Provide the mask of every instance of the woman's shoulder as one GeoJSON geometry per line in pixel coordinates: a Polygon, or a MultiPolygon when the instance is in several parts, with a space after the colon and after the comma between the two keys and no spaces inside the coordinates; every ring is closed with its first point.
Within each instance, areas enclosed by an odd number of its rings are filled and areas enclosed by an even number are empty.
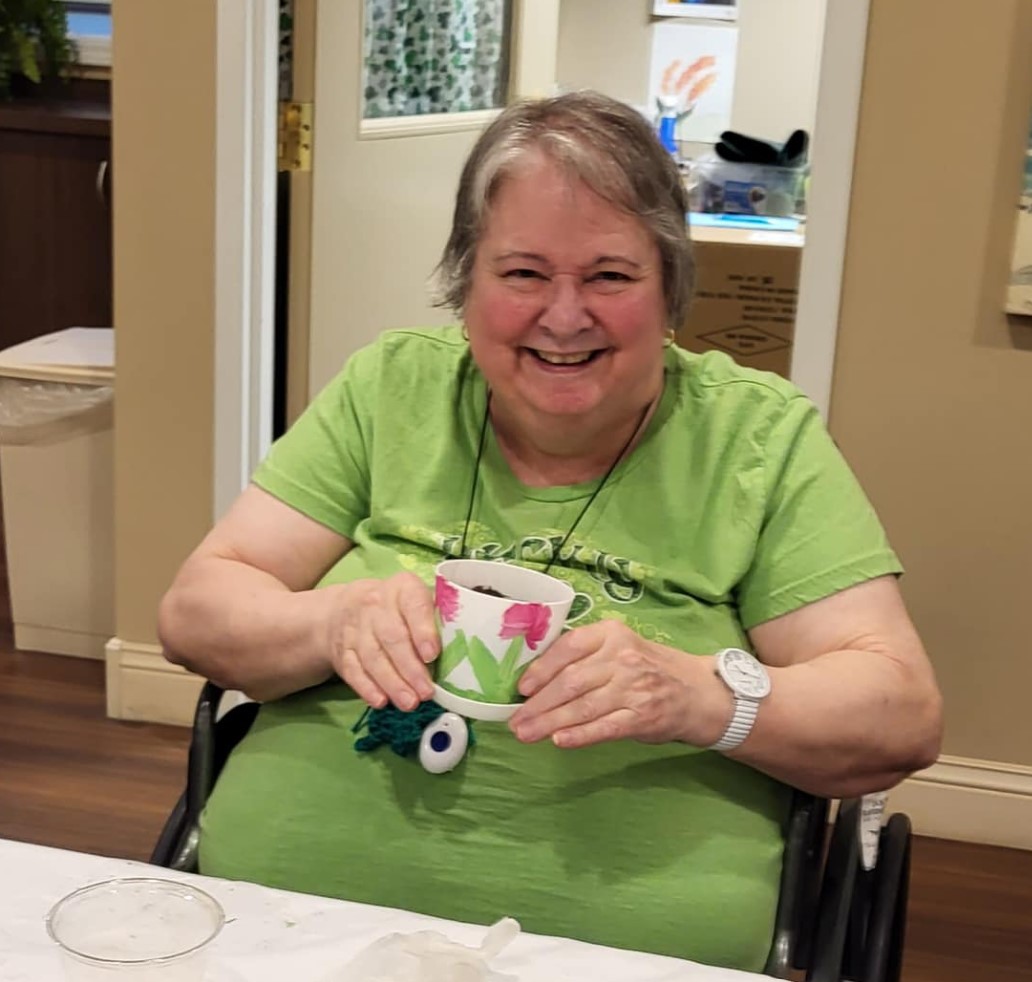
{"type": "Polygon", "coordinates": [[[767,402],[780,405],[797,398],[806,398],[800,389],[789,380],[773,372],[748,367],[735,361],[726,353],[714,349],[700,354],[677,348],[673,356],[684,386],[700,397],[746,400],[752,402],[767,402]]]}
{"type": "Polygon", "coordinates": [[[393,351],[411,351],[418,352],[435,351],[441,354],[460,355],[468,349],[468,344],[463,336],[459,325],[452,324],[438,327],[412,327],[392,329],[382,332],[374,344],[393,351]]]}
{"type": "Polygon", "coordinates": [[[408,393],[419,390],[423,382],[439,385],[446,384],[449,378],[458,379],[468,370],[469,348],[457,325],[431,328],[406,328],[386,330],[375,339],[353,353],[326,386],[327,390],[339,392],[362,392],[368,390],[382,395],[389,392],[408,393]]]}
{"type": "Polygon", "coordinates": [[[771,423],[789,414],[805,418],[818,411],[813,403],[795,384],[778,374],[741,365],[721,351],[710,351],[700,354],[678,348],[671,351],[667,369],[672,367],[680,393],[681,406],[695,417],[712,417],[744,424],[746,420],[771,423]]]}
{"type": "Polygon", "coordinates": [[[348,365],[355,363],[380,364],[387,362],[393,365],[410,362],[414,367],[424,364],[429,360],[438,368],[445,363],[461,364],[468,353],[468,345],[457,325],[422,328],[400,328],[383,331],[375,340],[357,351],[349,360],[348,365]]]}

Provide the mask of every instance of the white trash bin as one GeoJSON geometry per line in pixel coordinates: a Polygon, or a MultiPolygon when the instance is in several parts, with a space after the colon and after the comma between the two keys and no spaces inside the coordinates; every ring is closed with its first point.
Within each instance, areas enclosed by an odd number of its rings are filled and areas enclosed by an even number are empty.
{"type": "Polygon", "coordinates": [[[111,328],[72,328],[37,338],[0,352],[0,486],[2,490],[5,540],[15,646],[19,649],[103,659],[105,645],[114,633],[114,577],[113,429],[114,333],[111,328]]]}

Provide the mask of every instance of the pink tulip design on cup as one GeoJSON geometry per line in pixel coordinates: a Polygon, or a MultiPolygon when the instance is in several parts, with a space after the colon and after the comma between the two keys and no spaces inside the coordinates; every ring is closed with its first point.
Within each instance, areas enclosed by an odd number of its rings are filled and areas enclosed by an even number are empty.
{"type": "Polygon", "coordinates": [[[522,700],[517,685],[527,666],[556,640],[563,628],[575,595],[573,588],[563,580],[516,564],[478,560],[445,560],[435,570],[434,601],[441,639],[441,653],[433,665],[435,700],[447,709],[474,719],[499,721],[508,718],[522,700]]]}
{"type": "Polygon", "coordinates": [[[530,651],[535,651],[546,635],[551,621],[551,613],[547,607],[542,604],[531,603],[529,604],[513,604],[504,612],[502,627],[499,633],[501,639],[508,640],[523,636],[530,651]]]}
{"type": "Polygon", "coordinates": [[[435,580],[435,605],[443,621],[447,623],[455,620],[458,614],[460,603],[459,590],[438,574],[435,580]]]}

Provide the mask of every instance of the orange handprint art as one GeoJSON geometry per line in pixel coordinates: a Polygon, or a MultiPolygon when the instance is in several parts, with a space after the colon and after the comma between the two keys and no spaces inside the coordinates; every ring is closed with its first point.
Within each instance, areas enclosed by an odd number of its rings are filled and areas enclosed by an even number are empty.
{"type": "Polygon", "coordinates": [[[706,55],[698,58],[681,71],[681,59],[676,59],[667,66],[662,75],[658,103],[660,112],[668,108],[676,109],[678,121],[692,114],[701,97],[709,91],[718,79],[717,60],[714,56],[706,55]]]}

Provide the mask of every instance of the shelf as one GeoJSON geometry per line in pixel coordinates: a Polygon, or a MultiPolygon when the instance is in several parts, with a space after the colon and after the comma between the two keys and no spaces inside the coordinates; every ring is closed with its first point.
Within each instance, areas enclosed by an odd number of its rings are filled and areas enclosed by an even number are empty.
{"type": "Polygon", "coordinates": [[[654,0],[652,12],[653,16],[674,17],[689,19],[734,21],[738,19],[738,2],[732,5],[709,3],[693,3],[663,2],[663,0],[654,0]]]}

